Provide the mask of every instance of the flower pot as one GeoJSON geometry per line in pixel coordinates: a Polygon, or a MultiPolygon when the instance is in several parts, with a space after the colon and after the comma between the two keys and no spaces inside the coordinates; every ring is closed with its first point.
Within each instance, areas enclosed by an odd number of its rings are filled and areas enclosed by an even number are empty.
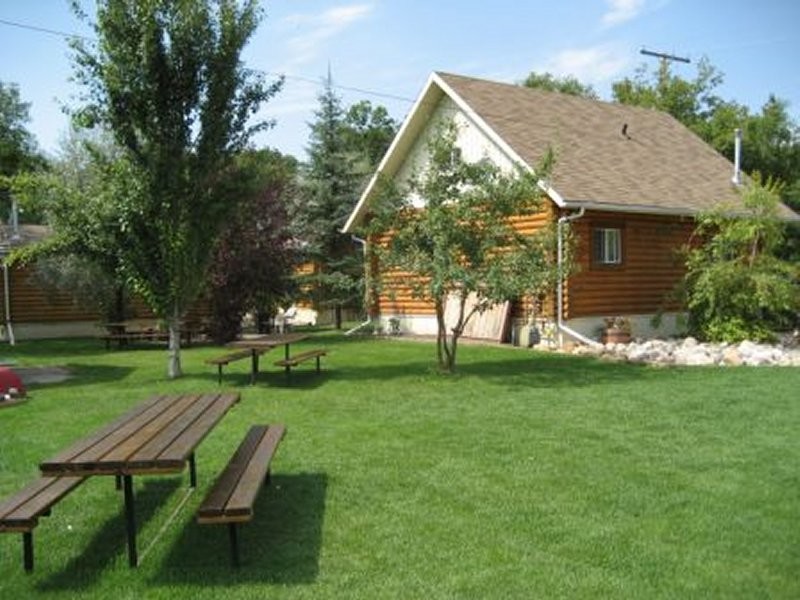
{"type": "Polygon", "coordinates": [[[601,341],[606,344],[611,343],[629,343],[631,340],[631,335],[629,331],[625,329],[616,328],[612,327],[613,328],[607,328],[602,332],[601,341]]]}

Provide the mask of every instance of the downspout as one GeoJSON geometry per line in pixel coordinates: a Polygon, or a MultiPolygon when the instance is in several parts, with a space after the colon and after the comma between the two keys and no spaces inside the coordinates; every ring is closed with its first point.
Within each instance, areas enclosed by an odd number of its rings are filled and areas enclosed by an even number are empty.
{"type": "Polygon", "coordinates": [[[563,228],[564,224],[578,219],[584,216],[586,208],[582,206],[577,213],[560,217],[557,223],[557,326],[559,338],[559,347],[563,347],[564,342],[563,335],[565,333],[570,336],[589,346],[600,347],[599,343],[568,327],[563,321],[563,286],[564,282],[563,263],[563,228]]]}
{"type": "Polygon", "coordinates": [[[11,319],[10,296],[9,281],[10,281],[8,265],[4,256],[3,261],[4,300],[5,316],[5,325],[9,343],[13,346],[15,345],[15,338],[11,319]]]}
{"type": "MultiPolygon", "coordinates": [[[[367,261],[367,245],[366,240],[363,239],[351,234],[351,239],[355,242],[361,244],[364,257],[365,273],[368,268],[367,261]]],[[[369,314],[369,307],[367,307],[367,320],[359,324],[347,331],[344,335],[348,336],[371,324],[372,320],[369,314]]]]}

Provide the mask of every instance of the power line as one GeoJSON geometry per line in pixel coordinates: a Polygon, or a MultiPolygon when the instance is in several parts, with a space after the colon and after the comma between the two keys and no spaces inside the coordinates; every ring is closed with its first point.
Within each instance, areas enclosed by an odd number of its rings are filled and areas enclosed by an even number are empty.
{"type": "MultiPolygon", "coordinates": [[[[44,33],[68,39],[80,39],[94,43],[98,41],[97,39],[81,35],[53,29],[46,28],[4,19],[0,19],[0,24],[40,33],[44,33]]],[[[355,87],[335,84],[330,84],[333,88],[341,90],[359,93],[382,98],[389,99],[411,103],[415,102],[415,99],[378,91],[355,87]]],[[[324,85],[321,80],[303,76],[272,72],[260,69],[252,68],[248,68],[249,71],[275,77],[283,77],[287,79],[307,82],[319,86],[324,85]]]]}
{"type": "Polygon", "coordinates": [[[18,28],[57,36],[69,39],[81,39],[92,42],[96,42],[96,39],[77,34],[73,34],[62,31],[40,27],[8,20],[0,19],[0,24],[18,28]]]}

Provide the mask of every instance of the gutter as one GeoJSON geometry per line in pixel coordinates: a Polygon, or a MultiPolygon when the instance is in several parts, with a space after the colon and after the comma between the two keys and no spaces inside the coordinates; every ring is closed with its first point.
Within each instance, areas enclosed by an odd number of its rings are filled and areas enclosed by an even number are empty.
{"type": "MultiPolygon", "coordinates": [[[[369,315],[369,307],[367,307],[367,320],[346,331],[344,335],[349,336],[358,331],[366,327],[372,323],[372,319],[369,315]]],[[[361,244],[365,263],[365,278],[367,266],[366,260],[367,256],[367,242],[363,239],[351,234],[351,239],[355,242],[361,244]]],[[[365,293],[366,295],[366,288],[365,293]]]]}
{"type": "Polygon", "coordinates": [[[574,221],[584,216],[586,208],[582,206],[577,213],[560,217],[557,223],[557,295],[557,327],[559,334],[559,347],[563,347],[564,343],[563,334],[565,333],[570,336],[591,347],[600,347],[601,344],[568,327],[563,321],[563,286],[564,282],[563,263],[563,228],[564,224],[574,221]]]}
{"type": "Polygon", "coordinates": [[[11,346],[15,346],[15,338],[11,319],[10,296],[9,281],[10,281],[8,265],[4,256],[3,261],[3,271],[4,293],[5,324],[8,340],[11,346]]]}

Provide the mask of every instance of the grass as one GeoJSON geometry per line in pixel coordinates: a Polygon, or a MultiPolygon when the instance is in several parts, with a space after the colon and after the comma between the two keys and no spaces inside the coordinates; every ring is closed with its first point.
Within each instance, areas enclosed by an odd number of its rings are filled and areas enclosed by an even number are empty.
{"type": "MultiPolygon", "coordinates": [[[[223,387],[241,390],[242,399],[197,449],[199,490],[188,493],[188,475],[136,479],[141,567],[127,568],[121,498],[110,478],[93,478],[61,502],[35,532],[36,569],[31,576],[22,572],[20,535],[0,534],[0,597],[231,598],[707,598],[800,598],[800,400],[800,368],[652,368],[494,347],[462,346],[459,375],[445,378],[431,371],[434,350],[431,344],[378,340],[354,340],[325,331],[297,347],[329,346],[321,377],[306,363],[287,382],[267,353],[261,363],[268,367],[257,386],[248,386],[247,360],[229,365],[223,387]],[[252,423],[285,422],[289,430],[273,465],[273,483],[257,500],[255,520],[241,529],[243,568],[231,570],[225,528],[196,525],[193,515],[204,493],[252,423]]],[[[216,369],[202,363],[220,350],[202,346],[183,351],[184,379],[167,381],[164,349],[139,349],[106,352],[97,341],[22,342],[3,353],[25,365],[66,364],[76,373],[71,381],[32,387],[30,402],[0,410],[0,498],[11,494],[37,475],[37,463],[154,393],[217,390],[216,369]]]]}

